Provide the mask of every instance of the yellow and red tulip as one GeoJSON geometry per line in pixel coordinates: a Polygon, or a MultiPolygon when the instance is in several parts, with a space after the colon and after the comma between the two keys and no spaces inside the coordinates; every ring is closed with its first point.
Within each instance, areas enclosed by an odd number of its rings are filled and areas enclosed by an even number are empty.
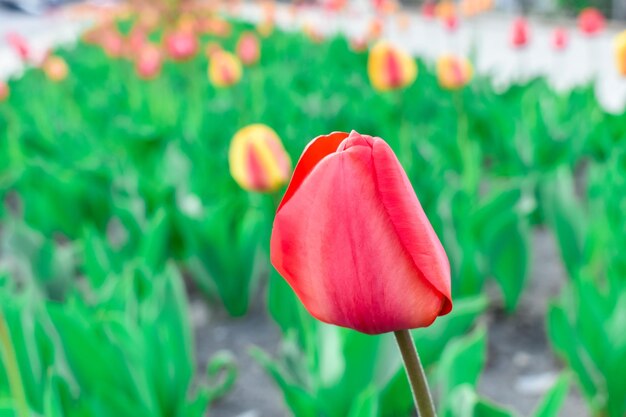
{"type": "Polygon", "coordinates": [[[448,314],[452,310],[450,268],[447,256],[416,195],[406,174],[392,149],[381,138],[353,133],[337,132],[316,138],[305,148],[275,216],[270,245],[271,263],[292,288],[308,311],[319,320],[368,334],[375,334],[429,326],[437,317],[448,314]]]}
{"type": "Polygon", "coordinates": [[[212,84],[216,87],[228,87],[237,84],[240,80],[242,76],[242,66],[240,61],[235,54],[221,50],[213,53],[209,63],[209,78],[212,84]]]}
{"type": "Polygon", "coordinates": [[[143,79],[147,80],[156,78],[160,73],[162,66],[162,54],[159,48],[155,45],[149,43],[144,45],[140,51],[135,64],[135,69],[138,76],[143,79]]]}
{"type": "Polygon", "coordinates": [[[443,88],[449,90],[457,90],[462,88],[471,81],[473,74],[473,66],[467,59],[448,54],[442,56],[438,59],[436,71],[439,85],[443,88]]]}
{"type": "Polygon", "coordinates": [[[618,34],[616,38],[615,37],[614,45],[615,61],[617,70],[620,75],[626,77],[626,30],[618,34]]]}
{"type": "Polygon", "coordinates": [[[260,59],[261,51],[260,42],[257,36],[253,32],[247,31],[242,33],[237,43],[236,48],[237,55],[241,61],[244,65],[249,66],[256,64],[260,59]]]}
{"type": "Polygon", "coordinates": [[[272,192],[277,190],[287,182],[291,173],[291,161],[282,144],[280,139],[274,130],[264,124],[253,124],[239,130],[232,139],[229,151],[229,165],[231,174],[237,183],[246,190],[260,192],[272,192]]]}
{"type": "Polygon", "coordinates": [[[400,89],[411,85],[415,80],[417,76],[417,66],[413,58],[405,52],[397,48],[385,41],[380,41],[371,49],[368,61],[368,74],[372,85],[376,90],[385,91],[400,89]]]}
{"type": "Polygon", "coordinates": [[[7,100],[10,94],[10,89],[8,85],[4,81],[0,80],[0,102],[3,102],[7,100]]]}
{"type": "Polygon", "coordinates": [[[66,62],[63,58],[53,55],[49,55],[44,61],[42,67],[43,71],[48,79],[54,82],[60,82],[66,79],[69,73],[69,69],[66,62]]]}

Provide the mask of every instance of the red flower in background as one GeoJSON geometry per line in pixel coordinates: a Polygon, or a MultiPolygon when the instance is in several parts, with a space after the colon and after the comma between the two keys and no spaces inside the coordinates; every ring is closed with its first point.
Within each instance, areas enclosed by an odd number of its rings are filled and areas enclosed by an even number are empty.
{"type": "Polygon", "coordinates": [[[427,1],[422,4],[421,11],[421,13],[423,17],[430,20],[435,18],[436,16],[436,12],[437,6],[435,2],[433,1],[427,1]]]}
{"type": "Polygon", "coordinates": [[[258,38],[254,32],[248,31],[242,33],[237,43],[236,47],[236,51],[239,58],[244,65],[248,66],[256,64],[259,61],[261,52],[260,49],[260,42],[258,38]]]}
{"type": "Polygon", "coordinates": [[[165,47],[168,54],[174,61],[186,61],[192,59],[196,54],[198,50],[198,41],[196,37],[193,33],[185,31],[175,31],[166,36],[165,41],[165,47]]]}
{"type": "Polygon", "coordinates": [[[437,317],[451,312],[450,270],[446,253],[428,220],[402,167],[390,147],[380,138],[362,135],[354,131],[350,134],[338,132],[316,138],[307,146],[296,167],[292,179],[276,213],[271,240],[271,261],[275,268],[288,282],[309,312],[321,321],[372,334],[429,326],[437,317]]]}
{"type": "Polygon", "coordinates": [[[582,10],[578,17],[578,26],[580,30],[584,35],[589,36],[594,36],[600,33],[604,30],[605,26],[605,19],[601,12],[594,8],[587,8],[582,10]]]}
{"type": "Polygon", "coordinates": [[[442,18],[442,23],[445,29],[450,32],[454,32],[458,29],[459,25],[459,21],[456,15],[454,14],[442,18]]]}
{"type": "Polygon", "coordinates": [[[569,42],[569,38],[568,33],[564,28],[556,28],[552,34],[552,45],[554,49],[558,51],[562,51],[566,49],[569,42]]]}
{"type": "Polygon", "coordinates": [[[140,78],[147,80],[156,78],[160,73],[162,66],[162,56],[161,52],[157,46],[149,43],[146,43],[139,52],[135,66],[136,71],[140,78]]]}
{"type": "Polygon", "coordinates": [[[4,81],[0,80],[0,102],[3,102],[7,100],[10,94],[10,89],[9,87],[4,81]]]}
{"type": "Polygon", "coordinates": [[[519,17],[514,20],[511,29],[511,43],[514,48],[518,49],[523,48],[528,44],[530,37],[530,32],[527,20],[523,17],[519,17]]]}
{"type": "Polygon", "coordinates": [[[10,32],[6,34],[6,39],[7,43],[11,46],[18,55],[23,62],[28,62],[31,58],[31,50],[27,40],[20,34],[16,32],[10,32]]]}

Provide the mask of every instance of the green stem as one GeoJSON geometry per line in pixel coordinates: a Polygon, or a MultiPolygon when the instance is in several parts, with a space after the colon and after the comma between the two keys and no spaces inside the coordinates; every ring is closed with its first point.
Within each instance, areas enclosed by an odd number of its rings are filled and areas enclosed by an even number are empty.
{"type": "Polygon", "coordinates": [[[17,415],[21,417],[29,417],[29,410],[18,365],[16,356],[4,315],[0,312],[0,355],[5,366],[7,376],[11,394],[16,404],[17,415]]]}
{"type": "Polygon", "coordinates": [[[404,361],[405,367],[412,391],[419,417],[436,417],[435,407],[431,396],[425,374],[411,335],[409,330],[394,331],[395,337],[404,361]]]}

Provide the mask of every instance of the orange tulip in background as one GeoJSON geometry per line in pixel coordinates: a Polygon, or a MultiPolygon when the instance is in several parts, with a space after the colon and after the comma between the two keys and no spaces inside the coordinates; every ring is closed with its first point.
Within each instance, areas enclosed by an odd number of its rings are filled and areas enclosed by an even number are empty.
{"type": "Polygon", "coordinates": [[[259,34],[263,37],[266,38],[270,36],[273,32],[274,28],[274,25],[273,20],[267,19],[263,20],[257,24],[256,29],[259,34]]]}
{"type": "Polygon", "coordinates": [[[452,55],[444,55],[438,59],[436,70],[439,85],[443,88],[449,90],[457,90],[462,88],[468,84],[471,80],[473,75],[473,67],[469,60],[452,55]]]}
{"type": "Polygon", "coordinates": [[[580,31],[586,36],[591,37],[600,34],[604,30],[605,26],[605,19],[601,12],[594,8],[587,8],[582,10],[578,17],[578,26],[580,31]]]}
{"type": "Polygon", "coordinates": [[[229,151],[229,166],[231,174],[237,183],[246,190],[258,192],[274,192],[287,183],[292,169],[291,161],[282,144],[280,139],[274,130],[264,124],[253,124],[239,130],[232,139],[229,151]]]}
{"type": "Polygon", "coordinates": [[[204,49],[205,51],[205,56],[209,59],[211,58],[214,53],[222,50],[222,49],[221,45],[217,42],[213,41],[209,41],[206,45],[204,49]]]}
{"type": "Polygon", "coordinates": [[[0,102],[3,102],[7,100],[10,94],[10,89],[8,85],[4,81],[0,80],[0,102]]]}
{"type": "Polygon", "coordinates": [[[135,64],[135,68],[136,72],[140,78],[147,80],[156,78],[160,73],[162,66],[162,54],[159,48],[155,45],[149,43],[144,45],[140,51],[135,64]]]}
{"type": "Polygon", "coordinates": [[[338,132],[316,138],[305,149],[295,169],[294,174],[276,213],[271,239],[271,263],[290,285],[309,312],[323,322],[353,329],[370,335],[429,326],[438,316],[447,314],[452,310],[450,272],[447,255],[426,216],[407,176],[394,153],[384,140],[354,132],[349,134],[338,132]]]}
{"type": "Polygon", "coordinates": [[[626,30],[616,36],[614,43],[614,47],[615,61],[617,70],[620,75],[626,77],[626,30]]]}
{"type": "Polygon", "coordinates": [[[371,49],[368,61],[368,74],[372,85],[376,90],[385,91],[400,89],[411,85],[415,80],[418,72],[416,63],[412,57],[405,52],[393,46],[385,41],[380,41],[371,49]]]}
{"type": "Polygon", "coordinates": [[[221,50],[213,53],[210,58],[208,74],[209,74],[209,79],[215,87],[228,87],[237,84],[240,80],[242,76],[242,66],[240,60],[234,54],[221,50]]]}
{"type": "Polygon", "coordinates": [[[259,61],[261,52],[260,42],[257,36],[253,32],[247,31],[242,33],[237,43],[236,48],[237,55],[241,61],[244,65],[249,66],[256,64],[259,61]]]}
{"type": "Polygon", "coordinates": [[[69,73],[69,69],[67,64],[63,58],[53,55],[49,55],[45,60],[42,65],[42,69],[48,79],[54,82],[60,82],[66,79],[69,73]]]}

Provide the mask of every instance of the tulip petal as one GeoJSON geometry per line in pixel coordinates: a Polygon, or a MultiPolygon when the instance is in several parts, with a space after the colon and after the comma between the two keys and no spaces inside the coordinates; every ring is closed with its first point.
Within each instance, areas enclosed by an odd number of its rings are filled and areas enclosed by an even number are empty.
{"type": "Polygon", "coordinates": [[[299,163],[290,186],[291,195],[285,197],[276,216],[271,243],[271,257],[273,265],[288,282],[311,314],[321,321],[355,329],[364,333],[375,334],[430,325],[439,314],[449,309],[449,285],[429,275],[446,272],[447,262],[436,249],[433,255],[426,247],[436,235],[421,222],[420,214],[425,218],[406,176],[392,179],[400,167],[398,162],[390,160],[385,150],[376,145],[379,140],[354,133],[339,146],[342,150],[335,153],[329,152],[333,140],[322,139],[322,144],[312,143],[299,163]],[[392,198],[393,189],[414,197],[392,198]],[[418,261],[427,263],[442,262],[446,266],[417,265],[418,261]],[[395,216],[408,215],[407,224],[395,216]],[[388,162],[399,168],[382,166],[388,162]],[[419,240],[407,245],[408,238],[419,240]],[[410,250],[419,250],[412,258],[410,250]],[[387,192],[380,187],[391,187],[387,192]]]}
{"type": "Polygon", "coordinates": [[[304,180],[323,158],[335,152],[343,140],[348,137],[348,133],[342,132],[334,132],[328,135],[323,135],[315,138],[308,144],[296,166],[292,178],[280,204],[277,210],[280,210],[283,205],[290,199],[300,186],[304,180]]]}
{"type": "Polygon", "coordinates": [[[412,258],[416,268],[424,279],[428,280],[440,293],[447,298],[441,312],[442,315],[449,313],[452,307],[451,299],[450,272],[449,264],[446,253],[425,214],[409,180],[392,150],[383,140],[375,139],[373,146],[373,158],[377,184],[382,203],[396,232],[397,237],[412,258]]]}

